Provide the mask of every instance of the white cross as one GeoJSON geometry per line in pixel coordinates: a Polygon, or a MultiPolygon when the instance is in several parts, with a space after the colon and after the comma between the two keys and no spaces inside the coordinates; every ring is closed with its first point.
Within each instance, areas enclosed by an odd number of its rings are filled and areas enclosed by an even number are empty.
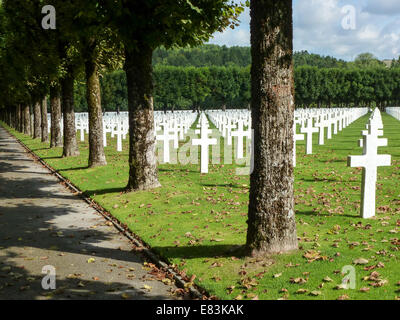
{"type": "Polygon", "coordinates": [[[121,119],[119,119],[118,118],[116,126],[118,128],[112,132],[117,135],[117,150],[118,152],[122,152],[122,137],[125,133],[123,129],[123,127],[121,123],[121,119]]]}
{"type": "Polygon", "coordinates": [[[193,139],[192,141],[192,145],[200,145],[201,147],[201,173],[208,173],[209,153],[209,146],[212,145],[216,145],[217,143],[217,139],[215,138],[208,138],[208,134],[212,133],[212,129],[208,129],[208,125],[204,122],[202,122],[202,125],[200,130],[196,130],[195,133],[197,134],[201,133],[201,138],[199,139],[193,139]]]}
{"type": "Polygon", "coordinates": [[[104,120],[103,118],[103,146],[106,147],[107,145],[107,134],[108,132],[112,132],[112,126],[108,120],[104,120]]]}
{"type": "Polygon", "coordinates": [[[325,127],[327,127],[328,123],[324,118],[324,116],[322,115],[320,116],[320,120],[316,125],[316,126],[319,130],[319,145],[324,145],[324,139],[325,131],[325,127]]]}
{"type": "Polygon", "coordinates": [[[169,163],[170,161],[170,140],[174,140],[175,138],[175,134],[169,134],[169,129],[167,124],[165,122],[163,125],[164,129],[163,131],[163,135],[157,135],[156,138],[158,140],[163,141],[163,162],[165,163],[169,163]]]}
{"type": "Polygon", "coordinates": [[[335,116],[333,119],[334,128],[333,130],[333,134],[336,134],[334,135],[338,134],[338,117],[336,113],[335,116]]]}
{"type": "Polygon", "coordinates": [[[228,146],[232,145],[232,135],[231,133],[232,129],[236,129],[236,125],[234,123],[233,125],[231,121],[228,117],[228,122],[225,126],[225,130],[227,130],[227,136],[226,134],[227,144],[228,146]]]}
{"type": "Polygon", "coordinates": [[[318,128],[313,127],[313,118],[311,118],[307,120],[307,126],[302,128],[301,129],[301,133],[307,134],[306,135],[306,154],[312,154],[312,141],[313,143],[312,137],[313,133],[314,133],[318,132],[318,128]]]}
{"type": "Polygon", "coordinates": [[[387,146],[387,139],[379,139],[377,135],[373,134],[368,134],[363,137],[363,142],[364,148],[363,155],[359,156],[348,156],[348,166],[353,167],[363,167],[362,178],[362,191],[361,216],[364,218],[370,218],[375,216],[376,186],[377,174],[377,166],[390,166],[391,162],[391,155],[378,155],[378,146],[387,146]]]}
{"type": "Polygon", "coordinates": [[[327,119],[327,125],[328,123],[327,130],[328,128],[327,133],[327,138],[328,140],[332,138],[332,124],[334,121],[334,119],[332,119],[332,115],[329,113],[328,112],[327,119]]]}
{"type": "Polygon", "coordinates": [[[242,159],[243,157],[243,143],[244,139],[242,138],[246,137],[249,139],[251,138],[251,134],[250,131],[245,131],[243,130],[244,126],[243,120],[239,120],[238,123],[238,128],[237,130],[232,132],[230,136],[237,137],[237,157],[238,159],[242,159]]]}
{"type": "Polygon", "coordinates": [[[80,141],[84,141],[84,129],[85,131],[87,126],[86,124],[81,118],[78,122],[77,127],[76,125],[77,130],[80,130],[80,141]]]}

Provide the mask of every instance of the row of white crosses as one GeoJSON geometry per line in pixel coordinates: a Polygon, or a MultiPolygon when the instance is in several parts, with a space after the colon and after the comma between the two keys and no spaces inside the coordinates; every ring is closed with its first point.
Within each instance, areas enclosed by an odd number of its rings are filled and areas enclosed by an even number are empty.
{"type": "Polygon", "coordinates": [[[155,112],[155,122],[156,140],[163,142],[163,163],[170,163],[170,141],[173,141],[173,149],[178,149],[179,145],[179,141],[185,140],[188,131],[197,117],[197,114],[190,111],[180,111],[176,112],[169,112],[165,113],[161,112],[155,112]]]}
{"type": "Polygon", "coordinates": [[[232,137],[236,137],[236,159],[244,159],[243,147],[245,142],[244,138],[247,138],[249,141],[252,137],[251,114],[248,110],[231,110],[227,111],[215,110],[211,110],[206,112],[210,118],[226,141],[227,146],[232,146],[232,137]]]}
{"type": "MultiPolygon", "coordinates": [[[[187,111],[166,112],[166,113],[157,111],[154,113],[155,131],[165,130],[173,132],[174,139],[174,148],[178,148],[178,140],[184,140],[188,130],[196,118],[197,114],[187,111]]],[[[107,138],[108,134],[117,139],[117,151],[122,152],[122,141],[125,140],[129,131],[129,123],[128,112],[122,112],[118,113],[114,112],[107,112],[103,114],[103,144],[105,148],[107,145],[107,138]]],[[[75,127],[80,137],[80,141],[84,141],[85,134],[89,134],[89,126],[88,113],[75,113],[75,127]]],[[[49,127],[49,134],[51,129],[51,117],[48,113],[49,127]]],[[[61,134],[63,131],[63,122],[61,117],[61,134]]],[[[169,153],[168,152],[164,154],[168,158],[166,162],[169,162],[169,153]]]]}
{"type": "Polygon", "coordinates": [[[294,166],[296,166],[296,141],[303,140],[306,138],[306,154],[313,154],[313,133],[319,133],[318,145],[325,145],[325,128],[327,128],[327,132],[326,139],[332,139],[332,125],[333,127],[333,134],[336,134],[341,131],[353,122],[364,115],[368,112],[368,108],[334,109],[330,109],[323,108],[319,109],[299,109],[295,111],[294,132],[294,147],[293,158],[294,166]],[[301,127],[300,132],[302,134],[297,134],[297,127],[298,123],[301,127]]]}
{"type": "MultiPolygon", "coordinates": [[[[296,141],[302,140],[306,139],[306,154],[312,154],[313,138],[313,134],[319,133],[318,145],[325,145],[325,128],[326,130],[326,139],[331,139],[333,135],[341,131],[353,122],[368,112],[368,108],[330,108],[320,109],[299,109],[295,111],[294,130],[293,161],[296,166],[296,141]],[[300,134],[297,134],[297,125],[301,125],[300,134]]],[[[232,137],[237,137],[236,154],[238,159],[243,158],[243,148],[244,138],[252,139],[251,126],[251,113],[247,110],[230,110],[226,111],[216,110],[206,111],[210,119],[215,125],[225,139],[228,146],[232,144],[232,137]],[[247,130],[243,130],[246,125],[247,130]]]]}
{"type": "Polygon", "coordinates": [[[390,115],[398,120],[400,120],[400,107],[388,107],[385,109],[386,113],[390,115]]]}
{"type": "Polygon", "coordinates": [[[122,140],[125,140],[127,135],[129,131],[129,121],[127,111],[122,113],[106,113],[103,117],[103,142],[104,146],[107,146],[107,133],[111,133],[111,138],[117,137],[117,152],[122,152],[122,140]]]}
{"type": "Polygon", "coordinates": [[[363,167],[362,176],[361,207],[361,218],[370,218],[375,216],[376,198],[376,192],[377,170],[379,166],[391,166],[391,155],[378,155],[378,147],[387,146],[388,142],[386,138],[378,138],[383,135],[383,125],[380,111],[377,107],[373,112],[366,127],[367,130],[362,131],[363,139],[359,141],[359,146],[363,148],[363,154],[359,156],[348,156],[348,166],[353,167],[363,167]]]}
{"type": "Polygon", "coordinates": [[[87,135],[89,132],[89,124],[88,113],[75,113],[75,129],[80,132],[80,141],[84,141],[85,134],[85,130],[87,135]]]}

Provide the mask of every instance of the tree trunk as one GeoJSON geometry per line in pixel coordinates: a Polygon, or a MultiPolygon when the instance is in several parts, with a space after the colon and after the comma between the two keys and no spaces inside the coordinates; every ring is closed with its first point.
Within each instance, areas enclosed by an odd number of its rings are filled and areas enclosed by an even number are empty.
{"type": "Polygon", "coordinates": [[[87,88],[86,93],[89,115],[89,167],[103,166],[107,164],[103,144],[103,121],[101,105],[101,97],[100,84],[97,65],[92,61],[86,61],[85,65],[86,75],[86,84],[87,88]]]}
{"type": "Polygon", "coordinates": [[[154,116],[153,97],[152,60],[153,50],[147,46],[139,44],[137,48],[125,50],[126,55],[125,70],[127,78],[129,119],[129,181],[127,186],[127,190],[144,190],[159,187],[160,185],[158,178],[156,163],[155,148],[154,116]]]}
{"type": "Polygon", "coordinates": [[[61,100],[60,95],[61,97],[60,88],[57,86],[51,86],[50,91],[50,98],[51,120],[51,137],[50,146],[51,148],[58,147],[62,147],[62,140],[60,124],[61,118],[61,100]]]}
{"type": "Polygon", "coordinates": [[[63,117],[63,136],[64,140],[63,147],[63,157],[75,156],[79,156],[79,150],[77,145],[75,125],[74,102],[74,79],[71,75],[67,75],[66,78],[61,80],[62,99],[63,117]]]}
{"type": "Polygon", "coordinates": [[[34,134],[34,106],[29,105],[31,106],[29,106],[30,110],[30,121],[31,135],[33,138],[34,134]]]}
{"type": "Polygon", "coordinates": [[[27,104],[23,106],[23,133],[27,135],[31,135],[31,123],[30,108],[27,104]]]}
{"type": "Polygon", "coordinates": [[[21,105],[19,104],[18,103],[16,112],[17,122],[17,127],[16,129],[20,132],[22,132],[23,131],[22,126],[22,118],[21,105]]]}
{"type": "Polygon", "coordinates": [[[39,138],[41,138],[41,106],[40,102],[35,102],[33,106],[34,106],[34,124],[33,137],[34,139],[39,138]]]}
{"type": "Polygon", "coordinates": [[[47,110],[47,99],[45,96],[41,104],[41,141],[44,142],[48,142],[49,140],[48,133],[48,129],[47,110]]]}
{"type": "Polygon", "coordinates": [[[259,255],[289,251],[298,248],[294,208],[293,142],[294,104],[294,87],[292,57],[293,47],[292,0],[277,1],[273,0],[251,0],[251,42],[252,64],[251,70],[252,110],[252,123],[254,130],[254,170],[250,176],[251,180],[247,240],[247,248],[252,255],[259,255]]]}

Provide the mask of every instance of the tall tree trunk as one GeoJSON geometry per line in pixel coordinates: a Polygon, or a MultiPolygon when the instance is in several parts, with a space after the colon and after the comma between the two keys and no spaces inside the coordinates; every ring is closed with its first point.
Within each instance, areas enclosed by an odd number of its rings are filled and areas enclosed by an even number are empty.
{"type": "Polygon", "coordinates": [[[48,128],[47,109],[47,99],[45,96],[41,102],[41,141],[43,142],[47,142],[49,141],[48,132],[48,128]]]}
{"type": "Polygon", "coordinates": [[[11,126],[11,127],[15,129],[15,124],[14,107],[9,107],[9,119],[11,126]]]}
{"type": "Polygon", "coordinates": [[[19,103],[17,106],[17,112],[16,110],[17,114],[16,113],[17,121],[17,127],[16,129],[20,132],[24,131],[22,129],[22,117],[21,106],[19,103]]]}
{"type": "Polygon", "coordinates": [[[127,187],[128,190],[144,190],[159,187],[160,185],[157,172],[155,150],[154,114],[153,99],[152,58],[153,50],[145,45],[139,46],[137,48],[124,50],[126,54],[125,69],[127,78],[128,96],[129,122],[129,179],[127,187]]]}
{"type": "Polygon", "coordinates": [[[30,105],[29,107],[30,111],[30,127],[31,135],[33,138],[34,134],[34,106],[30,105]]]}
{"type": "Polygon", "coordinates": [[[79,150],[77,145],[75,125],[74,102],[74,79],[71,75],[68,75],[63,79],[61,81],[62,98],[63,120],[63,126],[64,132],[63,136],[64,140],[63,147],[63,157],[75,156],[79,156],[79,150]]]}
{"type": "Polygon", "coordinates": [[[107,164],[103,144],[103,121],[101,105],[101,94],[99,77],[98,73],[98,69],[94,61],[86,61],[85,65],[86,73],[86,84],[87,88],[86,93],[89,115],[89,167],[93,167],[105,165],[107,164]]]}
{"type": "Polygon", "coordinates": [[[251,175],[250,197],[248,219],[247,248],[252,255],[259,255],[289,251],[298,248],[294,207],[293,140],[294,106],[294,87],[292,57],[293,47],[292,0],[277,1],[273,0],[251,0],[251,43],[252,65],[251,69],[252,111],[252,123],[254,130],[254,170],[251,175]]]}
{"type": "Polygon", "coordinates": [[[60,125],[61,117],[61,100],[60,95],[61,97],[60,89],[58,85],[50,87],[50,98],[51,120],[51,137],[50,146],[51,148],[56,147],[62,147],[62,138],[60,125]]]}
{"type": "Polygon", "coordinates": [[[27,135],[31,135],[31,123],[30,108],[28,104],[25,104],[23,107],[23,133],[27,135]]]}
{"type": "Polygon", "coordinates": [[[39,101],[35,102],[33,106],[34,116],[34,124],[33,137],[34,139],[39,138],[41,138],[41,105],[39,101]]]}

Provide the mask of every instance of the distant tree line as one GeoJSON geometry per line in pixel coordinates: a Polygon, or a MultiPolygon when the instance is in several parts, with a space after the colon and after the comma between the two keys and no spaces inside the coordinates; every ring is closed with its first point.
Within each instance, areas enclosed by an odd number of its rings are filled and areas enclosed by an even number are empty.
{"type": "MultiPolygon", "coordinates": [[[[241,47],[237,46],[229,47],[209,44],[193,48],[179,48],[166,50],[165,48],[158,48],[153,54],[153,66],[162,65],[181,67],[207,67],[218,66],[231,67],[229,66],[246,67],[251,65],[251,56],[250,47],[241,47]]],[[[328,56],[323,56],[316,54],[312,54],[307,51],[294,52],[293,58],[295,66],[301,66],[305,65],[323,68],[344,68],[352,66],[348,62],[328,56]]]]}
{"type": "MultiPolygon", "coordinates": [[[[295,99],[297,107],[331,107],[374,106],[383,107],[389,105],[400,105],[400,68],[328,68],[303,66],[295,68],[295,99]]],[[[189,67],[155,66],[154,71],[154,104],[156,110],[228,108],[248,108],[250,101],[250,67],[189,67]]],[[[121,70],[105,74],[101,79],[102,101],[104,111],[120,111],[127,110],[126,76],[121,70]]],[[[75,101],[77,111],[87,111],[84,82],[78,83],[75,87],[75,101]]]]}

